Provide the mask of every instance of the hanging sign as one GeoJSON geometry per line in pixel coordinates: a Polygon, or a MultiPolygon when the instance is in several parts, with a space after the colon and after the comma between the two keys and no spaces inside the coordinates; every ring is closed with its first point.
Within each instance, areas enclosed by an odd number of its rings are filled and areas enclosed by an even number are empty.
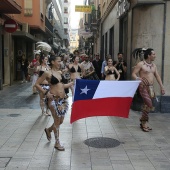
{"type": "Polygon", "coordinates": [[[92,9],[93,8],[89,5],[90,6],[84,5],[75,5],[75,12],[80,12],[91,13],[92,9]]]}

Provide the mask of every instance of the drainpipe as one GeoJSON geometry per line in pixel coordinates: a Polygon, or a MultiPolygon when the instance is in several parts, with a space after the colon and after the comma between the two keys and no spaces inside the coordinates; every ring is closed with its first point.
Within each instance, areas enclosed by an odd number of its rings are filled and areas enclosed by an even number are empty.
{"type": "Polygon", "coordinates": [[[132,47],[132,42],[133,44],[132,40],[133,42],[133,36],[132,38],[133,32],[133,24],[134,16],[133,18],[134,12],[133,8],[132,7],[131,18],[132,16],[131,23],[131,46],[130,57],[131,55],[130,61],[130,74],[132,74],[132,54],[131,56],[133,50],[132,47]]]}
{"type": "Polygon", "coordinates": [[[103,46],[102,42],[103,44],[102,39],[102,30],[103,24],[101,22],[100,27],[101,28],[100,31],[101,31],[100,34],[100,58],[101,56],[104,61],[103,49],[102,51],[103,47],[103,46]]]}
{"type": "Polygon", "coordinates": [[[0,25],[0,90],[4,89],[3,88],[2,84],[3,86],[3,84],[2,80],[3,82],[2,71],[2,25],[0,25]]]}
{"type": "Polygon", "coordinates": [[[164,70],[165,56],[164,57],[165,53],[165,40],[166,26],[166,18],[167,6],[167,2],[165,2],[164,5],[164,20],[163,31],[163,35],[162,50],[162,62],[161,77],[163,83],[164,81],[164,70]]]}

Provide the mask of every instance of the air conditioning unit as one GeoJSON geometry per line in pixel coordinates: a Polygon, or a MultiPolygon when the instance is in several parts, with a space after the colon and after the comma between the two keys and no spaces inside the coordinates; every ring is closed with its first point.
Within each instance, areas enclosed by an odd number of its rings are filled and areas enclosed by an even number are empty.
{"type": "Polygon", "coordinates": [[[29,24],[27,23],[23,23],[22,26],[22,31],[25,32],[29,33],[29,24]]]}

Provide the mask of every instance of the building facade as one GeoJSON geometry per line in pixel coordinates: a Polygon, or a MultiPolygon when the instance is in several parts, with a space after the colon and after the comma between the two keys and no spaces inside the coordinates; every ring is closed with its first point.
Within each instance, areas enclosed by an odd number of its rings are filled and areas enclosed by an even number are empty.
{"type": "Polygon", "coordinates": [[[46,42],[51,45],[57,54],[61,50],[64,37],[64,28],[62,22],[62,0],[55,1],[57,0],[35,0],[37,1],[31,0],[2,0],[0,7],[0,52],[1,50],[0,57],[0,62],[2,66],[0,72],[0,89],[2,89],[4,85],[12,85],[16,81],[21,80],[21,76],[20,63],[19,61],[23,54],[25,54],[27,59],[30,61],[34,58],[34,51],[36,47],[36,42],[41,41],[46,42]],[[11,19],[16,22],[17,26],[17,31],[9,33],[4,28],[4,22],[8,20],[11,19]]]}
{"type": "Polygon", "coordinates": [[[117,52],[124,52],[124,59],[127,63],[127,78],[131,80],[131,73],[136,61],[132,56],[133,50],[137,48],[153,48],[156,53],[156,58],[155,62],[158,68],[158,71],[164,84],[166,91],[166,96],[160,96],[160,91],[159,87],[157,83],[155,83],[155,90],[158,97],[156,104],[159,111],[164,112],[169,112],[170,110],[169,106],[170,100],[170,83],[169,85],[170,77],[167,75],[169,74],[170,62],[169,56],[170,50],[169,46],[170,44],[170,1],[158,0],[149,0],[145,1],[141,0],[100,0],[101,14],[101,26],[100,38],[101,56],[105,57],[107,54],[111,54],[113,59],[117,60],[117,52]]]}

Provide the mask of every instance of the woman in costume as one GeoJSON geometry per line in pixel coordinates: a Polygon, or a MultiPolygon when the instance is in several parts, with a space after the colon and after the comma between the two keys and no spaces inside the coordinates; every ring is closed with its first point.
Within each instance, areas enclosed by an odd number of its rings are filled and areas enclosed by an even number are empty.
{"type": "MultiPolygon", "coordinates": [[[[73,62],[69,64],[69,68],[70,76],[71,81],[75,81],[76,79],[80,79],[81,78],[81,74],[82,70],[81,65],[79,63],[79,56],[73,56],[72,61],[73,62]]],[[[72,85],[71,89],[72,93],[72,97],[74,94],[73,90],[74,92],[74,88],[72,85]]]]}
{"type": "MultiPolygon", "coordinates": [[[[37,68],[37,72],[40,78],[44,72],[50,70],[50,68],[47,63],[48,63],[48,57],[46,56],[42,53],[41,52],[40,60],[40,64],[37,68]]],[[[42,111],[42,115],[45,115],[43,114],[50,116],[51,116],[48,112],[48,108],[46,104],[45,103],[45,95],[40,91],[39,90],[40,102],[40,106],[42,111]]],[[[46,79],[40,84],[43,89],[45,90],[49,90],[49,84],[47,80],[46,79]]]]}
{"type": "Polygon", "coordinates": [[[55,138],[55,143],[54,147],[58,150],[60,151],[64,151],[65,150],[64,146],[61,145],[59,139],[59,128],[61,124],[62,124],[66,113],[68,109],[68,103],[64,89],[67,88],[71,87],[73,84],[73,82],[71,82],[67,84],[63,84],[63,78],[61,70],[60,72],[61,62],[61,57],[56,56],[52,55],[49,59],[49,62],[51,66],[51,70],[47,71],[44,72],[41,77],[40,76],[36,83],[36,87],[46,96],[48,104],[48,108],[49,108],[52,114],[54,121],[54,122],[51,127],[47,128],[45,128],[45,132],[48,140],[51,140],[51,133],[53,130],[55,138]],[[50,89],[48,90],[44,90],[41,86],[41,85],[44,80],[47,80],[50,85],[50,89]]]}
{"type": "Polygon", "coordinates": [[[106,75],[105,80],[119,80],[120,76],[120,74],[116,68],[114,67],[112,58],[108,58],[107,62],[107,66],[105,66],[105,73],[106,75]]]}
{"type": "Polygon", "coordinates": [[[37,68],[40,64],[40,60],[39,62],[40,56],[40,52],[42,51],[39,50],[35,50],[37,51],[34,51],[35,56],[35,60],[34,58],[28,67],[32,69],[34,73],[33,72],[32,83],[32,88],[33,94],[36,94],[37,92],[37,88],[36,90],[35,84],[38,78],[37,68]]]}
{"type": "Polygon", "coordinates": [[[84,60],[81,64],[82,68],[82,75],[84,79],[95,80],[99,80],[99,79],[96,73],[95,74],[95,69],[92,63],[92,62],[89,61],[89,56],[87,55],[84,56],[84,60]]]}

